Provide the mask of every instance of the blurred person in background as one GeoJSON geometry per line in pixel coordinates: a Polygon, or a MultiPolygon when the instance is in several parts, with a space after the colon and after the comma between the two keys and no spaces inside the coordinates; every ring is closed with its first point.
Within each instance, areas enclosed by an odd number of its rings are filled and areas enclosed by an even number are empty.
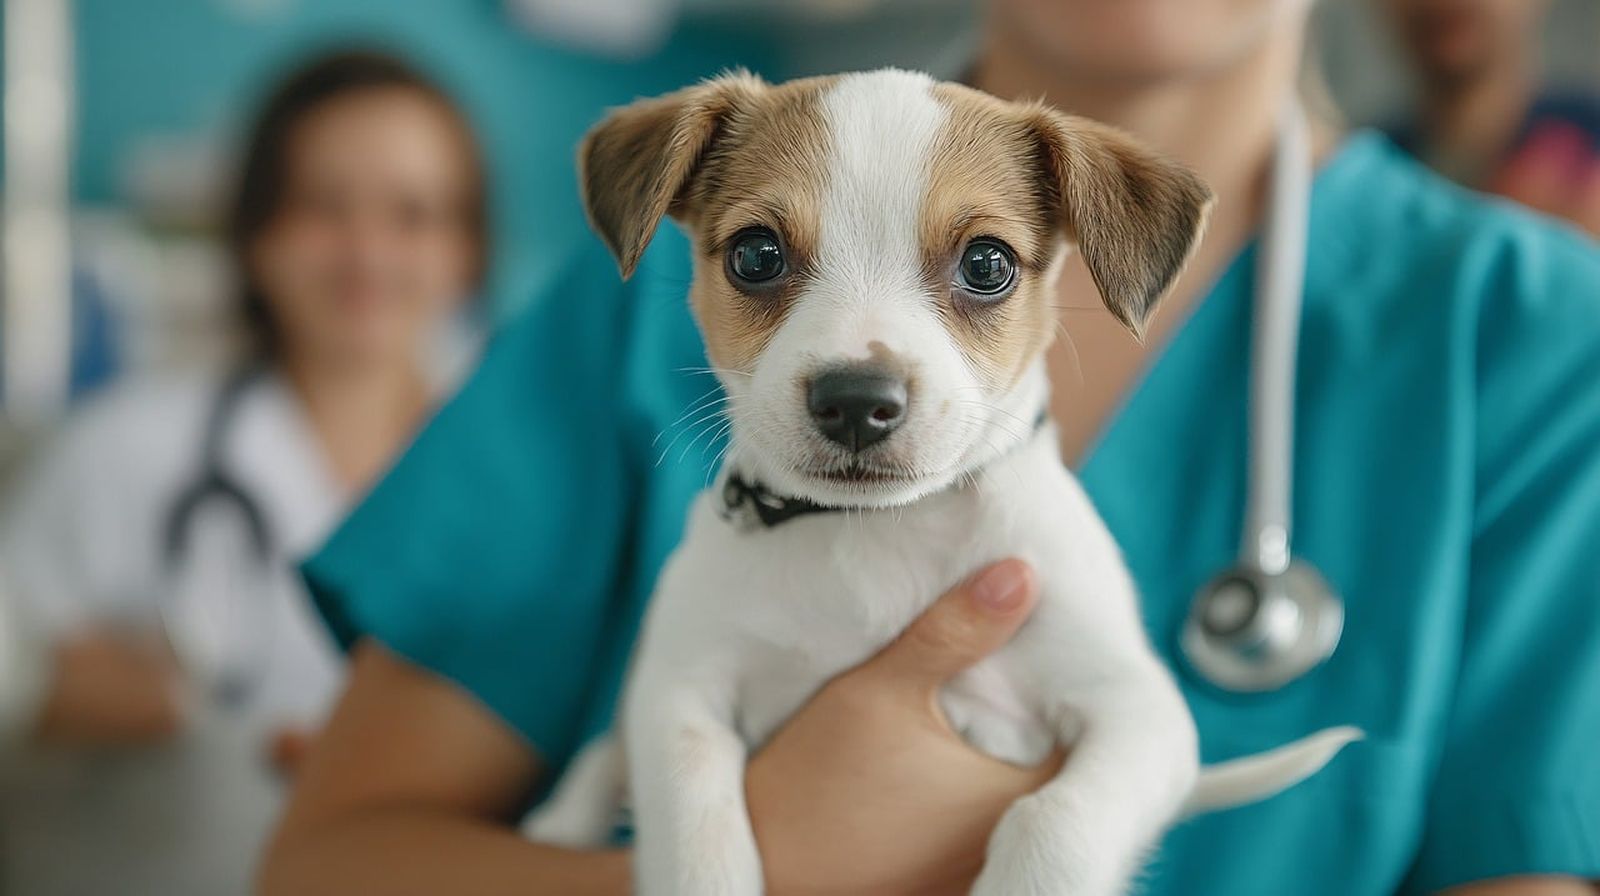
{"type": "Polygon", "coordinates": [[[360,50],[326,54],[295,71],[267,98],[247,138],[227,232],[252,344],[248,357],[231,371],[165,375],[117,385],[91,400],[22,475],[0,525],[0,563],[17,637],[34,642],[33,694],[11,695],[12,741],[28,741],[29,760],[4,801],[13,815],[0,864],[0,890],[22,894],[225,894],[246,892],[257,853],[281,799],[281,782],[317,731],[343,677],[343,663],[293,570],[414,434],[462,365],[466,307],[482,281],[488,249],[485,175],[471,127],[446,93],[408,63],[382,53],[360,50]]]}
{"type": "MultiPolygon", "coordinates": [[[[1309,781],[1262,803],[1185,821],[1165,838],[1137,887],[1148,896],[1580,896],[1600,874],[1600,485],[1600,256],[1586,238],[1445,184],[1383,137],[1316,124],[1294,422],[1295,556],[1318,567],[1345,601],[1343,642],[1327,660],[1282,688],[1239,694],[1210,683],[1178,654],[1179,635],[1199,590],[1238,561],[1246,485],[1254,270],[1281,110],[1297,93],[1310,3],[1305,0],[993,0],[967,80],[1004,98],[1034,98],[1119,126],[1198,171],[1219,196],[1207,235],[1141,342],[1110,316],[1083,265],[1069,257],[1057,289],[1064,332],[1047,359],[1063,450],[1122,548],[1142,594],[1147,625],[1193,707],[1207,761],[1246,754],[1333,724],[1356,724],[1368,734],[1309,781]]],[[[722,264],[665,226],[626,286],[598,244],[565,282],[499,335],[477,373],[304,570],[329,620],[355,655],[348,690],[306,760],[262,876],[267,896],[335,894],[622,894],[632,889],[626,850],[574,850],[522,840],[512,823],[588,738],[607,727],[643,604],[707,472],[651,438],[707,439],[674,423],[706,393],[705,359],[684,295],[691,263],[722,264]]],[[[975,571],[878,656],[826,686],[750,758],[744,789],[770,893],[966,893],[997,817],[1052,770],[1009,768],[969,748],[934,709],[940,684],[1007,640],[1027,616],[1033,580],[1015,561],[975,571]],[[1000,611],[979,594],[1021,595],[1000,611]]],[[[737,114],[769,114],[755,99],[737,114]]]]}
{"type": "Polygon", "coordinates": [[[1502,195],[1600,235],[1600,94],[1575,88],[1552,90],[1542,82],[1540,47],[1542,27],[1549,11],[1549,0],[1384,0],[1385,10],[1418,83],[1420,101],[1409,122],[1393,130],[1396,141],[1440,173],[1464,185],[1502,195]]]}

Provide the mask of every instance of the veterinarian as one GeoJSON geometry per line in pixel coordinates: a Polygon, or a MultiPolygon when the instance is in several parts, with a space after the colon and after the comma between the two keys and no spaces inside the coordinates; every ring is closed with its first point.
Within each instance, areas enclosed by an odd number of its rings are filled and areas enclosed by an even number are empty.
{"type": "Polygon", "coordinates": [[[466,121],[437,87],[400,60],[363,51],[319,57],[291,76],[268,98],[245,146],[229,233],[255,349],[237,368],[128,382],[94,398],[26,471],[0,525],[0,570],[28,667],[7,682],[31,682],[30,693],[10,695],[12,739],[34,742],[4,793],[0,890],[25,894],[110,893],[218,894],[243,892],[283,795],[280,777],[304,750],[341,686],[343,662],[292,569],[321,540],[353,499],[413,434],[453,376],[443,341],[478,279],[486,248],[483,175],[466,121]]]}
{"type": "MultiPolygon", "coordinates": [[[[1143,593],[1149,632],[1171,661],[1196,715],[1208,761],[1252,752],[1333,724],[1357,724],[1369,734],[1310,781],[1261,804],[1204,817],[1176,828],[1153,858],[1140,891],[1158,896],[1369,896],[1436,893],[1577,896],[1600,874],[1600,256],[1590,241],[1551,222],[1478,200],[1436,179],[1379,136],[1316,124],[1294,412],[1294,557],[1316,568],[1340,597],[1345,624],[1330,657],[1291,679],[1250,693],[1217,684],[1178,645],[1197,593],[1237,561],[1247,501],[1252,280],[1280,111],[1297,88],[1309,4],[1303,0],[1054,0],[994,0],[968,81],[1004,97],[1035,97],[1120,126],[1194,167],[1219,194],[1208,236],[1141,344],[1106,313],[1085,271],[1069,264],[1059,285],[1063,330],[1049,363],[1064,449],[1123,547],[1143,593]]],[[[685,305],[689,249],[668,230],[625,288],[598,247],[528,318],[504,332],[471,382],[306,570],[324,613],[356,655],[345,698],[309,759],[263,875],[265,893],[626,893],[626,852],[576,852],[522,842],[509,824],[589,735],[606,727],[643,601],[717,450],[695,422],[715,418],[703,356],[685,305]]],[[[1007,639],[1035,599],[1029,571],[1007,560],[955,587],[898,641],[818,694],[751,762],[746,788],[771,892],[964,892],[998,813],[1051,771],[1004,768],[966,748],[930,711],[938,684],[1007,639]]]]}

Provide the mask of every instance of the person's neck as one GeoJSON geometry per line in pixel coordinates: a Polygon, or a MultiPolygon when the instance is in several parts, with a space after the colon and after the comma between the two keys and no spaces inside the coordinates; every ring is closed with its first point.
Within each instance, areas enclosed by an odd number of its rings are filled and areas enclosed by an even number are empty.
{"type": "Polygon", "coordinates": [[[1189,165],[1211,186],[1217,197],[1212,231],[1234,231],[1255,221],[1271,153],[1279,110],[1296,88],[1302,39],[1298,22],[1285,22],[1255,49],[1224,67],[1178,79],[1111,80],[1054,68],[1048,61],[1015,49],[1028,43],[1005,33],[1004,25],[993,24],[974,73],[975,86],[1008,99],[1042,98],[1061,110],[1118,126],[1162,152],[1189,165]]]}
{"type": "Polygon", "coordinates": [[[1470,78],[1442,79],[1423,85],[1420,119],[1424,137],[1423,153],[1429,164],[1447,176],[1470,185],[1480,185],[1514,138],[1526,115],[1536,88],[1536,79],[1528,61],[1508,57],[1505,61],[1470,78]]]}
{"type": "Polygon", "coordinates": [[[303,407],[331,471],[339,485],[352,492],[360,490],[375,480],[414,432],[430,401],[429,387],[417,365],[411,362],[367,363],[289,353],[279,362],[288,383],[303,407]]]}
{"type": "MultiPolygon", "coordinates": [[[[1143,341],[1135,340],[1104,308],[1098,290],[1077,254],[1066,258],[1055,293],[1062,334],[1046,356],[1052,411],[1060,427],[1060,450],[1070,464],[1078,464],[1120,406],[1153,346],[1164,345],[1256,230],[1264,208],[1279,114],[1298,86],[1303,21],[1285,18],[1243,55],[1212,70],[1163,79],[1115,80],[1070,70],[1016,49],[1030,44],[995,21],[988,30],[990,41],[974,71],[975,86],[1007,99],[1043,99],[1059,109],[1112,124],[1196,170],[1217,196],[1207,230],[1184,270],[1150,322],[1143,341]]],[[[1320,132],[1313,123],[1314,144],[1320,153],[1333,144],[1333,131],[1320,132]]]]}

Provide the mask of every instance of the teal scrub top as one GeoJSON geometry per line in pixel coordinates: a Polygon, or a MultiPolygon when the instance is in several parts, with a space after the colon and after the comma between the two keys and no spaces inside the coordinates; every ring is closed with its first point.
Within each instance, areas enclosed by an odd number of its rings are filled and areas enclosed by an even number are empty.
{"type": "MultiPolygon", "coordinates": [[[[1277,692],[1229,694],[1199,681],[1177,656],[1176,637],[1197,588],[1234,562],[1244,507],[1252,249],[1245,250],[1152,363],[1080,471],[1140,584],[1151,638],[1172,662],[1197,718],[1207,761],[1265,749],[1329,725],[1356,724],[1369,733],[1312,780],[1261,803],[1180,823],[1153,857],[1141,891],[1152,896],[1356,896],[1428,892],[1466,881],[1511,874],[1600,875],[1600,253],[1583,236],[1437,181],[1376,134],[1355,134],[1315,179],[1297,389],[1295,551],[1335,585],[1348,605],[1345,638],[1329,662],[1277,692]]],[[[655,574],[681,533],[687,502],[707,482],[719,442],[676,420],[715,387],[686,307],[687,243],[665,228],[636,280],[622,286],[598,247],[494,341],[480,369],[305,571],[318,602],[342,641],[369,634],[403,656],[460,683],[557,767],[609,720],[627,655],[655,574]]]]}

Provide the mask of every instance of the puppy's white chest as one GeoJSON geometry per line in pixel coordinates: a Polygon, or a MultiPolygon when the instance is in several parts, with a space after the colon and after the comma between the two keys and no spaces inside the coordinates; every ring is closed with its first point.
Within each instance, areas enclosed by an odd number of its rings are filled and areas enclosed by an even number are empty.
{"type": "Polygon", "coordinates": [[[954,679],[940,693],[940,705],[950,726],[976,748],[997,759],[1019,765],[1034,765],[1044,760],[1058,741],[1057,731],[1050,727],[1038,695],[1024,693],[1013,676],[1009,675],[1003,660],[989,660],[981,663],[954,679]]]}
{"type": "MultiPolygon", "coordinates": [[[[1052,475],[1034,477],[1033,506],[1020,506],[1015,494],[963,490],[935,496],[903,511],[816,515],[785,522],[769,529],[740,528],[721,518],[712,497],[697,507],[689,535],[663,577],[651,615],[658,624],[648,643],[666,646],[684,662],[704,665],[734,684],[734,725],[748,745],[758,746],[830,678],[868,659],[906,628],[944,591],[987,564],[1007,556],[1023,556],[1038,569],[1054,602],[1071,595],[1052,571],[1064,557],[1048,548],[1064,531],[1052,518],[1090,511],[1074,490],[1051,488],[1051,480],[1066,481],[1067,475],[1057,466],[1052,475]]],[[[1043,695],[1033,693],[1029,640],[1021,638],[951,681],[941,693],[941,704],[953,728],[982,750],[1004,761],[1033,764],[1049,753],[1059,733],[1043,710],[1043,695]]]]}

